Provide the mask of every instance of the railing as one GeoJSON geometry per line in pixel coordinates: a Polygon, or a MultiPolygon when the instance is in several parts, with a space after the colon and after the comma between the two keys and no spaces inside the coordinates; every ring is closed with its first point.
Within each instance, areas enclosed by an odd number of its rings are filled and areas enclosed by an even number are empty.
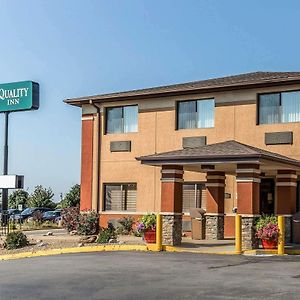
{"type": "Polygon", "coordinates": [[[22,224],[21,219],[17,219],[17,220],[10,218],[10,217],[7,212],[2,212],[0,215],[1,224],[0,229],[0,235],[6,235],[10,232],[13,232],[17,230],[21,230],[22,228],[22,224]]]}

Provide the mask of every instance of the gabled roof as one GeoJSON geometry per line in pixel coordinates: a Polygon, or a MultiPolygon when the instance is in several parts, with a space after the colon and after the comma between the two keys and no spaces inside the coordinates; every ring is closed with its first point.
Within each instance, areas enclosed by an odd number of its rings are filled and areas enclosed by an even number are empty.
{"type": "Polygon", "coordinates": [[[198,147],[179,150],[139,157],[136,159],[145,164],[152,164],[184,162],[215,163],[213,162],[239,161],[242,159],[248,159],[267,160],[292,165],[300,168],[300,161],[288,157],[272,152],[238,142],[233,140],[198,147]]]}
{"type": "Polygon", "coordinates": [[[207,92],[239,89],[244,88],[284,84],[300,83],[300,72],[253,72],[243,74],[223,77],[205,80],[184,83],[164,86],[142,89],[120,92],[83,97],[63,100],[68,104],[81,106],[83,104],[88,104],[90,100],[95,102],[116,101],[138,98],[160,97],[167,96],[172,96],[180,94],[190,94],[198,92],[207,92]]]}

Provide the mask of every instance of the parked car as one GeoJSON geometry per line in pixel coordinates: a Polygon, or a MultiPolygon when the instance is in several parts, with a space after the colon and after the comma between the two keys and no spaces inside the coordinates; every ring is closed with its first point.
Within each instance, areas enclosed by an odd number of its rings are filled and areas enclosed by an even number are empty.
{"type": "Polygon", "coordinates": [[[38,207],[36,208],[28,208],[23,211],[20,216],[21,221],[25,221],[27,219],[31,217],[33,217],[34,213],[38,212],[43,213],[49,211],[50,211],[52,210],[48,208],[44,208],[38,207]]]}
{"type": "Polygon", "coordinates": [[[10,220],[14,220],[20,217],[17,216],[20,216],[21,212],[20,210],[16,209],[8,209],[8,217],[10,220]]]}
{"type": "Polygon", "coordinates": [[[56,210],[54,211],[50,211],[44,212],[42,219],[44,221],[51,221],[55,222],[56,218],[60,217],[61,213],[60,211],[56,210]]]}

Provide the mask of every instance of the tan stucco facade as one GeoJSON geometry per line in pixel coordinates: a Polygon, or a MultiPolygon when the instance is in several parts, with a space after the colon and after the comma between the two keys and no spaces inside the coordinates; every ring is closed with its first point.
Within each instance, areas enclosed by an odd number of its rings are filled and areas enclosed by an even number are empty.
{"type": "MultiPolygon", "coordinates": [[[[300,84],[297,85],[286,85],[263,88],[247,89],[232,91],[169,97],[109,102],[101,104],[95,104],[98,109],[91,105],[84,105],[83,110],[83,124],[86,116],[93,116],[94,124],[93,130],[92,157],[93,165],[91,183],[91,208],[98,210],[102,214],[114,215],[127,214],[126,212],[104,211],[104,192],[103,185],[107,183],[137,183],[137,197],[136,212],[131,214],[140,215],[147,212],[157,212],[161,210],[161,168],[141,164],[136,157],[180,149],[182,149],[182,137],[206,136],[208,144],[230,140],[234,140],[266,150],[279,153],[286,156],[300,160],[300,123],[292,123],[261,125],[257,125],[257,97],[259,93],[300,90],[300,84]],[[176,101],[215,98],[215,119],[213,128],[176,130],[176,101]],[[139,109],[138,120],[138,132],[134,133],[110,134],[105,134],[105,111],[107,107],[128,105],[137,104],[139,109]],[[293,131],[293,145],[279,145],[265,146],[265,133],[293,131]],[[131,152],[110,152],[110,145],[111,141],[131,141],[131,152]]],[[[232,209],[237,205],[235,176],[226,176],[226,184],[225,191],[230,197],[225,199],[224,210],[228,217],[232,214],[232,209]]],[[[205,173],[185,171],[183,177],[186,182],[205,182],[205,173]]]]}
{"type": "MultiPolygon", "coordinates": [[[[300,89],[300,85],[291,86],[239,91],[178,97],[133,101],[106,103],[100,106],[100,120],[101,124],[100,128],[95,120],[94,139],[100,138],[100,145],[98,161],[94,158],[94,174],[98,172],[95,168],[100,167],[99,201],[99,211],[103,211],[103,183],[137,183],[137,214],[160,210],[160,168],[142,165],[137,161],[135,157],[179,149],[182,149],[182,137],[206,136],[208,144],[229,140],[235,140],[297,159],[300,159],[300,151],[298,138],[300,134],[300,128],[299,123],[293,123],[262,125],[257,125],[257,107],[256,102],[258,93],[292,90],[300,89]],[[176,130],[176,101],[195,99],[205,99],[214,98],[216,103],[215,112],[215,128],[199,129],[190,129],[176,130]],[[105,134],[105,107],[129,105],[137,103],[139,107],[138,126],[138,132],[134,133],[110,134],[105,134]],[[282,131],[293,131],[294,135],[293,145],[278,145],[266,146],[264,136],[265,132],[279,132],[282,131]],[[110,152],[110,141],[131,141],[131,152],[110,152]],[[102,133],[97,134],[98,127],[102,133]]],[[[225,212],[230,214],[234,205],[236,192],[233,178],[228,177],[226,183],[226,192],[231,193],[231,198],[225,200],[225,212]]],[[[186,171],[184,175],[184,181],[205,181],[205,174],[186,171]]],[[[93,198],[95,203],[96,183],[94,178],[93,198]]]]}

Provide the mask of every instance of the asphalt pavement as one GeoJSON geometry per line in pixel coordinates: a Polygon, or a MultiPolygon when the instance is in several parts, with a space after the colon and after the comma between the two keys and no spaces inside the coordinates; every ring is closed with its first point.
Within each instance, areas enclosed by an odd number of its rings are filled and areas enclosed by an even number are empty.
{"type": "Polygon", "coordinates": [[[0,262],[0,300],[15,299],[48,299],[75,299],[144,299],[276,299],[300,299],[300,257],[295,256],[277,257],[265,257],[206,255],[187,253],[178,253],[120,252],[100,252],[102,253],[73,254],[5,261],[0,262]]]}

